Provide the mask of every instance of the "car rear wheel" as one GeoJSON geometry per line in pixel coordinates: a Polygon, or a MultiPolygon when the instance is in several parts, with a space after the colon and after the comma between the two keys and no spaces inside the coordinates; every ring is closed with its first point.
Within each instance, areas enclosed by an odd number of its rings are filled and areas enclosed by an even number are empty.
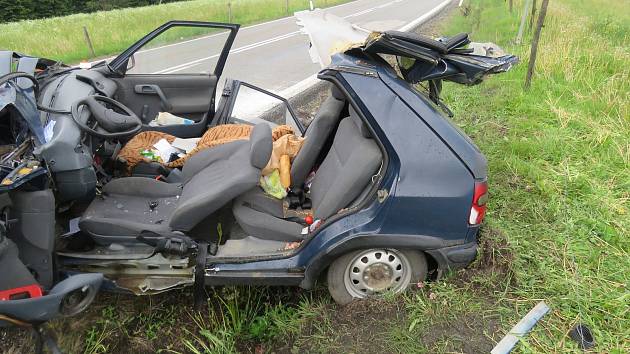
{"type": "Polygon", "coordinates": [[[407,289],[409,284],[416,283],[425,279],[427,274],[427,263],[424,254],[420,251],[388,249],[369,249],[349,253],[335,260],[329,268],[327,278],[329,291],[336,302],[343,305],[347,304],[356,299],[379,296],[387,292],[399,293],[407,289]]]}

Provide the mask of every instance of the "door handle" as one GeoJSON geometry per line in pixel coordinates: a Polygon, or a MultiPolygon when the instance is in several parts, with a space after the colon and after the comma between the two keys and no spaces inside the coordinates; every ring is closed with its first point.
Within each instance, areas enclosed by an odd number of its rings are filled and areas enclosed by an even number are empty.
{"type": "Polygon", "coordinates": [[[152,84],[139,84],[134,86],[134,92],[137,94],[156,95],[160,98],[162,111],[169,112],[173,109],[171,104],[162,90],[158,85],[152,84]]]}

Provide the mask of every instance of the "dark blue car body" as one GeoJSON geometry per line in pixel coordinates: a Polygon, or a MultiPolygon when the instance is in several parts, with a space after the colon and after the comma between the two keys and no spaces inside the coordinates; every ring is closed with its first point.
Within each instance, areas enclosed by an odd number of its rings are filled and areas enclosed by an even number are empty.
{"type": "MultiPolygon", "coordinates": [[[[485,157],[466,135],[444,115],[448,110],[438,98],[442,80],[473,86],[480,83],[486,75],[507,71],[518,59],[512,56],[490,57],[472,54],[466,33],[441,42],[403,33],[392,32],[371,36],[362,47],[332,56],[332,62],[317,77],[337,88],[367,126],[381,151],[382,164],[356,205],[342,209],[312,230],[296,249],[282,248],[270,253],[249,252],[242,256],[216,256],[221,239],[212,245],[205,241],[184,243],[188,236],[177,239],[167,236],[168,244],[188,245],[175,258],[187,259],[186,271],[191,270],[184,282],[170,284],[168,289],[193,284],[196,302],[203,298],[203,285],[247,284],[290,285],[311,289],[327,268],[331,270],[345,257],[365,251],[381,250],[409,252],[421,267],[413,281],[408,276],[405,286],[424,279],[429,269],[434,279],[447,271],[465,267],[475,259],[477,252],[477,234],[485,213],[487,194],[487,163],[485,157]],[[411,67],[398,66],[401,76],[381,55],[405,56],[416,61],[411,67]],[[420,92],[413,84],[429,82],[428,93],[420,92]]],[[[129,288],[115,283],[120,268],[139,263],[147,267],[146,279],[150,278],[153,264],[135,262],[172,249],[161,249],[138,236],[134,241],[140,250],[122,248],[112,251],[112,260],[98,253],[110,246],[93,245],[99,251],[89,255],[80,247],[64,252],[56,249],[56,202],[79,201],[87,195],[94,199],[96,181],[91,150],[80,148],[82,132],[71,119],[59,119],[52,126],[59,137],[41,160],[53,160],[44,166],[55,176],[56,196],[46,182],[32,195],[17,190],[19,185],[5,186],[4,194],[15,188],[9,196],[18,214],[24,217],[27,232],[18,230],[15,237],[28,252],[21,251],[7,238],[4,220],[0,220],[0,265],[13,270],[22,269],[29,286],[40,292],[30,297],[0,302],[0,312],[30,323],[40,323],[60,316],[65,298],[78,293],[84,300],[70,306],[72,314],[81,312],[90,304],[100,289],[130,292],[129,288]],[[36,265],[45,276],[35,280],[25,264],[36,265]],[[115,276],[104,278],[105,269],[115,276]],[[51,267],[53,256],[58,266],[51,267]],[[29,202],[21,202],[23,195],[29,202]]],[[[40,100],[31,103],[34,118],[27,122],[30,130],[39,123],[39,109],[47,116],[69,114],[47,106],[54,104],[65,107],[95,93],[113,97],[135,52],[162,32],[177,26],[223,28],[229,36],[215,72],[203,78],[211,87],[211,96],[200,90],[211,108],[198,124],[176,128],[200,128],[201,135],[211,125],[230,117],[235,97],[219,101],[219,110],[214,107],[216,85],[239,25],[172,20],[140,40],[107,65],[103,62],[86,71],[40,60],[42,86],[47,87],[40,100]],[[66,84],[50,85],[53,79],[66,84]],[[63,95],[56,91],[64,87],[63,95]]],[[[23,107],[11,100],[19,78],[31,77],[34,84],[38,82],[33,73],[11,73],[11,65],[4,65],[9,73],[0,77],[0,102],[5,106],[23,107]]],[[[0,52],[0,63],[29,63],[33,59],[11,52],[0,52]]],[[[12,275],[0,286],[10,290],[23,289],[11,283],[18,277],[12,275]]],[[[178,280],[182,264],[166,264],[178,280]]],[[[70,233],[84,245],[85,238],[81,232],[70,233]]],[[[159,292],[166,289],[147,287],[143,290],[159,292]]],[[[35,88],[27,93],[38,98],[35,88]]],[[[406,264],[413,273],[412,262],[406,264]]],[[[0,320],[0,326],[10,324],[0,320]]]]}
{"type": "Polygon", "coordinates": [[[438,275],[449,269],[460,269],[473,261],[476,255],[478,225],[471,226],[468,222],[474,190],[475,181],[485,181],[487,177],[487,164],[484,156],[468,137],[452,124],[436,105],[401,78],[389,66],[348,54],[336,54],[331,66],[319,73],[319,78],[331,82],[345,91],[355,109],[365,117],[385,153],[385,172],[378,188],[378,197],[368,199],[357,212],[328,222],[299,252],[288,258],[241,263],[223,263],[209,264],[206,278],[208,284],[245,283],[299,285],[304,288],[311,288],[321,272],[337,257],[354,250],[370,248],[390,248],[421,250],[430,255],[438,275]]]}

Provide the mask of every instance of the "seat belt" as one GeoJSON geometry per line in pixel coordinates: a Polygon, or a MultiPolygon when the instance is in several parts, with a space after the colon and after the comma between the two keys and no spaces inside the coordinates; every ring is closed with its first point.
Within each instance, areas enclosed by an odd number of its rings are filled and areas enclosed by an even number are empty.
{"type": "Polygon", "coordinates": [[[299,189],[295,188],[297,189],[292,189],[288,192],[287,197],[289,204],[288,209],[294,210],[299,207],[303,209],[312,209],[312,202],[310,198],[307,198],[303,189],[299,189]]]}

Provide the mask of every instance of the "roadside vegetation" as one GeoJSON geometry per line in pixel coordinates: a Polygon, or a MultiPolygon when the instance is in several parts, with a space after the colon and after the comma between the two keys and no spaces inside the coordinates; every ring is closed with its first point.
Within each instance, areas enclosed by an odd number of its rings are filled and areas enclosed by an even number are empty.
{"type": "MultiPolygon", "coordinates": [[[[97,57],[104,57],[117,54],[160,25],[173,19],[219,22],[231,22],[243,25],[248,25],[284,17],[296,11],[309,9],[309,0],[232,0],[197,0],[195,1],[182,1],[165,4],[74,15],[37,20],[30,20],[4,24],[0,24],[0,49],[12,50],[26,54],[72,63],[91,59],[91,54],[83,32],[83,26],[88,30],[97,57]],[[227,4],[231,3],[231,19],[227,4]],[[288,2],[289,6],[288,12],[286,6],[288,2]]],[[[314,0],[315,6],[322,8],[347,2],[350,0],[314,0]]]]}
{"type": "Polygon", "coordinates": [[[10,0],[0,0],[0,6],[4,11],[0,12],[0,23],[18,21],[20,20],[46,18],[58,16],[63,16],[78,13],[90,12],[142,6],[160,3],[174,2],[182,0],[51,0],[36,1],[30,0],[24,0],[20,1],[10,0]]]}
{"type": "MultiPolygon", "coordinates": [[[[456,308],[465,303],[465,311],[486,319],[500,320],[500,333],[504,333],[542,299],[553,309],[518,347],[523,352],[563,352],[580,351],[566,334],[576,323],[583,323],[591,328],[597,341],[596,352],[625,353],[630,352],[630,99],[630,4],[624,0],[608,0],[605,7],[597,0],[577,0],[551,1],[541,39],[533,84],[529,91],[523,88],[529,53],[530,32],[521,46],[514,45],[523,1],[514,1],[514,11],[510,16],[506,2],[499,0],[476,0],[471,2],[469,16],[455,15],[446,29],[448,34],[469,30],[475,40],[495,42],[522,59],[521,65],[476,87],[468,88],[452,84],[444,86],[445,101],[455,112],[455,120],[472,138],[489,159],[490,192],[489,213],[482,237],[483,253],[476,266],[498,261],[504,265],[481,271],[471,269],[431,287],[448,306],[456,308]]],[[[439,319],[430,314],[444,312],[443,306],[429,305],[421,297],[408,303],[413,309],[410,321],[420,321],[419,333],[432,327],[439,319]]],[[[447,349],[455,333],[444,333],[442,341],[429,351],[447,349]]],[[[445,317],[462,318],[448,310],[445,317]]]]}
{"type": "Polygon", "coordinates": [[[515,0],[513,14],[504,0],[473,0],[464,2],[470,9],[466,17],[459,8],[452,8],[445,25],[429,29],[432,34],[470,31],[474,40],[492,41],[520,57],[523,62],[508,73],[496,76],[473,88],[449,84],[444,86],[444,100],[455,113],[454,121],[468,133],[489,159],[490,210],[481,234],[479,257],[469,269],[450,274],[441,281],[421,283],[404,295],[354,303],[343,308],[332,303],[323,284],[311,292],[291,288],[227,287],[210,290],[207,309],[197,313],[191,309],[191,291],[142,298],[103,294],[85,315],[51,324],[67,352],[191,352],[195,353],[268,352],[399,352],[404,353],[487,352],[537,303],[543,299],[552,309],[516,347],[516,353],[581,353],[567,333],[577,322],[588,325],[597,343],[593,353],[630,353],[630,131],[630,13],[627,0],[609,0],[604,8],[598,0],[552,0],[543,30],[532,88],[523,89],[531,33],[527,32],[522,46],[514,45],[523,1],[515,0]]]}

